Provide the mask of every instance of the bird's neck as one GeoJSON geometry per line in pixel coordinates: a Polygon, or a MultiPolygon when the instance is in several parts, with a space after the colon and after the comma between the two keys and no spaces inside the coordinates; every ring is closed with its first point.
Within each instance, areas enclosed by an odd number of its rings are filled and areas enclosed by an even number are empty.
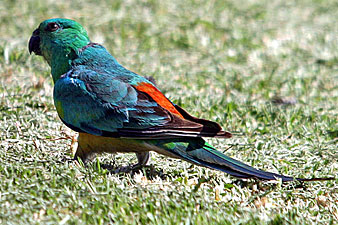
{"type": "Polygon", "coordinates": [[[53,59],[51,62],[51,72],[54,83],[60,78],[62,74],[64,74],[68,71],[70,70],[71,66],[71,59],[67,57],[61,57],[57,58],[53,58],[53,59]]]}
{"type": "Polygon", "coordinates": [[[44,57],[50,66],[51,68],[51,72],[53,79],[54,83],[64,74],[70,70],[72,66],[73,61],[78,58],[79,58],[82,53],[83,49],[87,49],[87,46],[91,46],[91,44],[89,40],[88,41],[80,43],[76,45],[67,45],[61,48],[57,46],[53,47],[50,55],[44,55],[44,57]]]}
{"type": "Polygon", "coordinates": [[[51,72],[54,83],[61,77],[61,75],[65,73],[70,70],[71,66],[71,62],[77,57],[76,52],[71,49],[70,48],[61,50],[56,48],[51,50],[51,55],[44,55],[44,57],[50,66],[51,68],[51,72]]]}

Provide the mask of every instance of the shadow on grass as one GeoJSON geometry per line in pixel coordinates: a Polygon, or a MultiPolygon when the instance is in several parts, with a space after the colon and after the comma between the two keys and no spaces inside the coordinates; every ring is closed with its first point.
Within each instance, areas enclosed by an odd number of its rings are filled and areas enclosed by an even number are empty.
{"type": "Polygon", "coordinates": [[[148,178],[146,179],[152,180],[157,178],[161,178],[162,180],[166,179],[171,176],[163,172],[163,169],[160,169],[156,168],[152,165],[142,165],[144,166],[139,165],[121,166],[117,166],[113,164],[104,164],[100,163],[100,167],[107,170],[111,174],[128,174],[132,176],[141,172],[148,178]]]}

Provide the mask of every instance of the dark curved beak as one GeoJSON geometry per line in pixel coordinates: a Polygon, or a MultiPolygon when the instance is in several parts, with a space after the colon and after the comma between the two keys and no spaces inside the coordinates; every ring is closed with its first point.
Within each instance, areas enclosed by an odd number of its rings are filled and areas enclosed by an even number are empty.
{"type": "Polygon", "coordinates": [[[39,33],[40,33],[38,29],[36,29],[33,33],[29,41],[29,46],[28,44],[29,50],[30,55],[33,51],[36,55],[42,55],[41,53],[40,44],[40,40],[39,33]]]}

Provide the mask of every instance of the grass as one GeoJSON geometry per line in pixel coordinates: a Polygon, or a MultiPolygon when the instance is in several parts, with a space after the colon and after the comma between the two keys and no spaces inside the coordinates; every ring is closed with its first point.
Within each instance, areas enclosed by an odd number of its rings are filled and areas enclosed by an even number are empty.
{"type": "Polygon", "coordinates": [[[0,4],[0,149],[0,224],[11,224],[195,224],[336,224],[338,220],[337,148],[338,144],[338,72],[337,38],[338,32],[337,18],[338,6],[335,0],[267,1],[193,1],[104,1],[99,4],[95,1],[42,1],[38,0],[18,1],[2,0],[0,4]],[[27,43],[31,33],[41,21],[52,17],[65,17],[77,20],[87,29],[92,41],[103,43],[122,65],[141,74],[154,77],[160,89],[172,100],[196,116],[216,121],[236,135],[230,140],[207,140],[228,155],[258,168],[299,177],[320,177],[335,176],[336,180],[324,182],[313,182],[302,185],[295,183],[284,184],[267,182],[241,181],[222,173],[152,154],[152,166],[134,174],[110,174],[100,163],[116,167],[136,163],[135,157],[129,154],[103,155],[86,167],[71,161],[74,144],[71,139],[76,134],[65,127],[57,116],[52,99],[53,86],[48,65],[39,57],[28,55],[27,43]]]}

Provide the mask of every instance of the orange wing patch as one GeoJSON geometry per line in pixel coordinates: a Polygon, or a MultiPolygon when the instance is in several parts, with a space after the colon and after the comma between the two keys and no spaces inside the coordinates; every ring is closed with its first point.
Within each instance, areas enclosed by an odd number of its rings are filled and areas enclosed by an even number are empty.
{"type": "Polygon", "coordinates": [[[172,103],[155,87],[151,84],[144,82],[143,82],[134,87],[138,90],[146,93],[150,96],[162,107],[175,114],[181,117],[182,118],[184,118],[176,109],[172,103]]]}

